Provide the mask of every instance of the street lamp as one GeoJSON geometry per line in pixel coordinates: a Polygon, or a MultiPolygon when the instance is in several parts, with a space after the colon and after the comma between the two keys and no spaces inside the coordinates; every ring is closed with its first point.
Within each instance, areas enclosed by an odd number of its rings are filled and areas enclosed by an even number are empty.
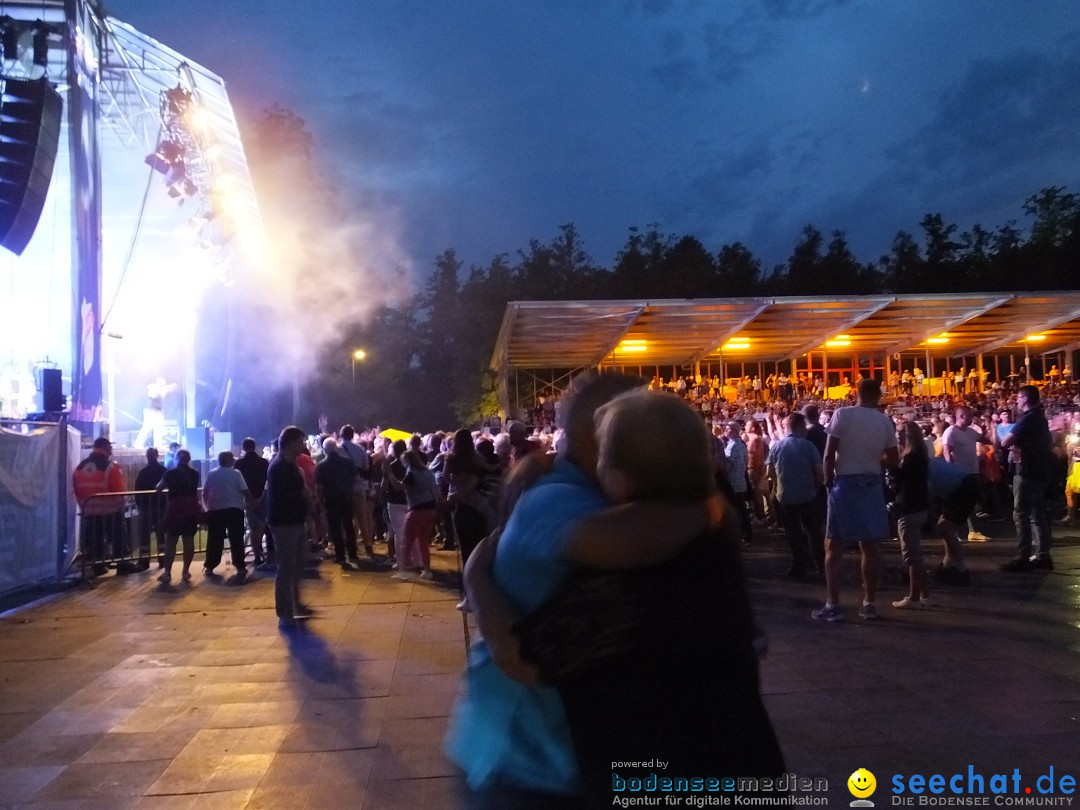
{"type": "Polygon", "coordinates": [[[362,349],[355,349],[352,353],[352,378],[354,386],[356,382],[356,362],[364,360],[366,356],[366,352],[362,349]]]}

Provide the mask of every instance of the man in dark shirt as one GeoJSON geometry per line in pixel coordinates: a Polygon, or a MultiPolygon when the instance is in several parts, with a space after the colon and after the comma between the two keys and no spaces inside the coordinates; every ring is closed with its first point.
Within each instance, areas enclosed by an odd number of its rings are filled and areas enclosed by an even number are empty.
{"type": "Polygon", "coordinates": [[[160,525],[165,507],[165,496],[156,490],[166,471],[166,467],[159,462],[159,451],[152,446],[146,450],[147,464],[137,474],[134,489],[140,492],[154,491],[152,494],[141,494],[135,496],[139,520],[138,524],[139,550],[138,567],[142,570],[149,569],[151,543],[150,538],[152,532],[156,534],[161,544],[164,540],[160,525]]]}
{"type": "Polygon", "coordinates": [[[271,535],[266,530],[266,506],[265,491],[269,462],[258,454],[256,441],[251,436],[242,441],[243,456],[235,462],[235,468],[240,472],[244,479],[252,500],[245,509],[250,541],[254,559],[253,564],[257,570],[263,565],[263,535],[267,540],[266,557],[268,562],[272,563],[274,558],[274,549],[271,535]]]}
{"type": "Polygon", "coordinates": [[[295,461],[305,447],[306,435],[300,427],[288,426],[279,436],[279,452],[268,465],[266,490],[269,526],[274,536],[278,567],[275,583],[275,606],[280,628],[295,627],[298,619],[310,618],[312,614],[300,601],[299,584],[303,556],[305,523],[310,511],[307,492],[303,476],[295,461]]]}
{"type": "Polygon", "coordinates": [[[1014,515],[1018,538],[1017,557],[1002,566],[1005,572],[1025,572],[1035,569],[1053,569],[1050,551],[1052,540],[1045,493],[1051,478],[1052,462],[1052,440],[1047,420],[1040,402],[1039,391],[1034,385],[1024,385],[1018,390],[1017,407],[1021,414],[1010,432],[1001,441],[1001,448],[1019,450],[1019,458],[1013,481],[1014,515]]]}
{"type": "Polygon", "coordinates": [[[352,459],[340,454],[337,442],[330,437],[323,441],[324,458],[316,467],[315,478],[318,495],[324,506],[328,528],[334,546],[335,562],[349,569],[349,559],[358,564],[357,541],[356,531],[353,521],[353,497],[360,472],[352,459]]]}

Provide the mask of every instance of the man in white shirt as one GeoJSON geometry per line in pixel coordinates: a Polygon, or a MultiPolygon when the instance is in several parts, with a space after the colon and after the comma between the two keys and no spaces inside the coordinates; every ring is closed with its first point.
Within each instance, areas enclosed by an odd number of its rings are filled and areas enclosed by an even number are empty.
{"type": "Polygon", "coordinates": [[[882,464],[895,468],[898,464],[897,438],[892,420],[877,408],[882,394],[878,380],[863,378],[858,385],[856,406],[837,409],[826,428],[827,440],[824,461],[824,479],[828,492],[825,563],[827,598],[824,606],[811,612],[814,619],[832,622],[844,619],[839,607],[839,581],[843,550],[857,545],[860,549],[864,599],[858,615],[866,621],[879,618],[874,604],[880,563],[880,543],[891,535],[884,497],[882,464]]]}
{"type": "Polygon", "coordinates": [[[214,575],[214,570],[221,561],[225,537],[229,539],[232,562],[236,570],[235,578],[229,583],[242,584],[246,578],[245,548],[244,531],[245,508],[251,500],[250,494],[244,477],[234,466],[235,460],[233,453],[226,451],[218,455],[219,467],[208,474],[203,489],[203,500],[207,513],[207,540],[204,569],[208,576],[214,575]]]}
{"type": "MultiPolygon", "coordinates": [[[[953,464],[963,471],[971,480],[965,487],[965,491],[976,493],[980,491],[978,483],[979,469],[979,444],[993,445],[991,439],[971,426],[972,412],[966,405],[956,408],[954,416],[954,424],[945,429],[942,438],[942,456],[948,463],[953,464]]],[[[972,502],[966,516],[969,542],[986,542],[990,538],[975,529],[972,518],[975,503],[972,502]]]]}

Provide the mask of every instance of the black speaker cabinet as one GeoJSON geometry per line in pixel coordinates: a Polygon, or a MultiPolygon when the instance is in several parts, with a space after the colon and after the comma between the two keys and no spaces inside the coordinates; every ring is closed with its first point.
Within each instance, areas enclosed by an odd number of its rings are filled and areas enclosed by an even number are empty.
{"type": "Polygon", "coordinates": [[[18,255],[22,253],[36,229],[46,198],[58,149],[62,111],[62,97],[45,79],[29,80],[2,78],[0,84],[3,89],[0,98],[0,244],[18,255]]]}
{"type": "Polygon", "coordinates": [[[59,413],[65,410],[66,404],[62,389],[62,378],[60,369],[44,368],[41,372],[40,392],[41,400],[41,410],[47,413],[59,413]]]}

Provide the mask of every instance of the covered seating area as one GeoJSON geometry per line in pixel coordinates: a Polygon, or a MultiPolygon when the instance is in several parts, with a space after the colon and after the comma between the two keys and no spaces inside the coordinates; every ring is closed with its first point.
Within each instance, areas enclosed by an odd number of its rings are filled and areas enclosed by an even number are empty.
{"type": "Polygon", "coordinates": [[[1008,378],[1040,380],[1054,366],[1059,373],[1072,366],[1073,353],[1080,348],[1080,291],[1027,292],[816,297],[772,297],[638,301],[517,301],[508,303],[490,365],[497,372],[500,407],[508,414],[529,406],[538,395],[557,394],[574,374],[586,369],[623,369],[651,377],[719,377],[724,383],[747,376],[777,374],[821,376],[828,387],[862,375],[888,380],[892,373],[921,367],[928,381],[937,380],[927,393],[941,393],[942,374],[975,370],[979,385],[1008,378]]]}

